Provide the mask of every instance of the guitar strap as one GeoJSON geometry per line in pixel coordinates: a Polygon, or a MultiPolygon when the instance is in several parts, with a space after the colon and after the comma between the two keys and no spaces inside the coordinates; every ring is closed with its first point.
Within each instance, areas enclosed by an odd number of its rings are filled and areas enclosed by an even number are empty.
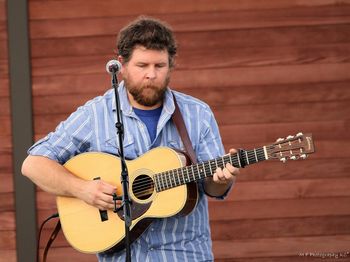
{"type": "Polygon", "coordinates": [[[172,116],[172,119],[178,131],[185,148],[186,151],[192,163],[192,164],[196,164],[197,160],[196,155],[193,149],[192,144],[189,137],[184,121],[175,97],[174,93],[172,93],[173,95],[174,102],[175,106],[175,110],[172,116]]]}

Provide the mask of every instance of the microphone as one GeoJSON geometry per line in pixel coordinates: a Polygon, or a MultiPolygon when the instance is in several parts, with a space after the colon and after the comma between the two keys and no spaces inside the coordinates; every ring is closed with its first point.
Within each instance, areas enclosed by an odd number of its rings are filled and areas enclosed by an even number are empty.
{"type": "Polygon", "coordinates": [[[111,60],[107,62],[106,67],[106,71],[110,74],[121,72],[120,71],[122,67],[122,65],[119,61],[115,60],[111,60]]]}

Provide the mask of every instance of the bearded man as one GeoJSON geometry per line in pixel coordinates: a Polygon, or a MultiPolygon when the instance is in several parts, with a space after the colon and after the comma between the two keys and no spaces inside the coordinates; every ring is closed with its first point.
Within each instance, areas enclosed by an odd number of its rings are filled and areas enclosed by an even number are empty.
{"type": "MultiPolygon", "coordinates": [[[[126,159],[135,159],[152,149],[163,146],[184,150],[184,144],[172,119],[175,108],[175,97],[198,162],[206,161],[223,155],[224,151],[217,124],[209,106],[198,99],[170,89],[169,84],[171,72],[174,67],[177,48],[173,32],[166,23],[149,17],[140,17],[123,28],[119,33],[117,42],[118,58],[122,65],[121,74],[123,80],[118,87],[124,130],[123,148],[126,159]]],[[[63,165],[72,157],[82,153],[95,151],[118,155],[119,149],[115,128],[116,118],[116,102],[112,88],[103,95],[95,98],[80,107],[65,120],[59,124],[56,130],[34,144],[28,151],[28,156],[22,165],[22,173],[44,190],[58,196],[64,196],[77,198],[101,210],[114,209],[113,195],[117,187],[103,180],[84,180],[74,175],[63,165]]],[[[176,215],[164,218],[155,218],[145,232],[132,243],[131,248],[132,261],[212,261],[213,257],[208,214],[207,196],[223,199],[227,194],[240,170],[228,164],[212,170],[212,175],[197,182],[198,188],[198,201],[192,212],[185,216],[176,215]]],[[[99,261],[124,261],[126,253],[122,250],[117,252],[99,253],[98,257],[99,261]]],[[[231,149],[231,153],[236,151],[231,149]]]]}

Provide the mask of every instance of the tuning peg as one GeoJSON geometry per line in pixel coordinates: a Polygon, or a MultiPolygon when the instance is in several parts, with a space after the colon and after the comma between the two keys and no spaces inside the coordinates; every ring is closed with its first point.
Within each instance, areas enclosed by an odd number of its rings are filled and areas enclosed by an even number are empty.
{"type": "Polygon", "coordinates": [[[307,157],[307,155],[305,154],[303,154],[301,155],[300,156],[301,159],[306,159],[307,157]]]}
{"type": "Polygon", "coordinates": [[[275,141],[278,142],[280,142],[284,140],[284,138],[279,138],[275,141]]]}
{"type": "Polygon", "coordinates": [[[297,157],[293,155],[293,156],[290,157],[290,159],[295,160],[297,160],[297,157]]]}
{"type": "Polygon", "coordinates": [[[280,159],[281,162],[286,163],[287,159],[284,157],[280,159]]]}
{"type": "Polygon", "coordinates": [[[288,138],[286,139],[291,139],[295,137],[291,135],[290,135],[286,137],[288,138]]]}

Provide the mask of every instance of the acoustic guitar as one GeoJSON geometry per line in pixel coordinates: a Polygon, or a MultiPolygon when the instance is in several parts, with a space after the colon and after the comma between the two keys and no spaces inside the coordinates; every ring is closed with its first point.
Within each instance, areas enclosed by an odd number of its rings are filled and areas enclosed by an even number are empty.
{"type": "MultiPolygon", "coordinates": [[[[295,136],[289,136],[284,139],[278,139],[275,143],[251,150],[240,150],[236,153],[227,155],[201,163],[193,165],[188,165],[189,161],[185,154],[166,147],[156,148],[134,160],[126,162],[129,174],[129,193],[132,202],[131,206],[132,220],[130,229],[131,242],[138,238],[147,228],[154,218],[161,218],[170,217],[178,214],[185,215],[192,211],[197,202],[197,186],[196,181],[212,176],[217,167],[223,167],[228,163],[239,168],[265,160],[278,159],[285,163],[288,159],[305,159],[307,155],[314,152],[313,135],[300,133],[295,136]]],[[[57,206],[62,227],[65,237],[72,246],[80,252],[89,253],[95,253],[117,251],[124,248],[125,229],[122,210],[115,213],[111,210],[101,211],[79,199],[59,196],[57,200],[57,206]]],[[[99,178],[117,187],[117,195],[122,195],[122,188],[120,180],[121,171],[119,158],[111,154],[96,152],[81,153],[68,161],[64,166],[75,175],[86,180],[91,180],[99,178]]]]}

